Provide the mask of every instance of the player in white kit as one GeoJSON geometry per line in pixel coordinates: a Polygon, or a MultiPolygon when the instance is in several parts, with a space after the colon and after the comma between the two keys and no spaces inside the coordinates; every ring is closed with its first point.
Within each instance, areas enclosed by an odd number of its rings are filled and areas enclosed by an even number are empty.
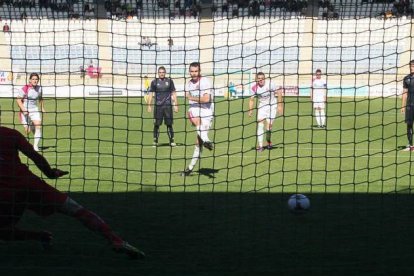
{"type": "Polygon", "coordinates": [[[212,124],[214,111],[213,94],[213,88],[211,80],[209,78],[201,76],[200,62],[194,62],[190,64],[189,69],[191,80],[186,83],[185,90],[185,95],[189,102],[190,107],[188,111],[188,117],[192,125],[196,127],[197,137],[194,152],[189,166],[184,170],[183,175],[186,176],[190,175],[198,160],[201,156],[202,146],[210,150],[213,150],[213,145],[208,136],[208,132],[212,124]]]}
{"type": "Polygon", "coordinates": [[[278,88],[275,83],[271,81],[266,81],[265,76],[263,72],[256,73],[256,84],[252,86],[252,95],[249,101],[249,109],[248,114],[250,118],[252,115],[256,97],[258,99],[257,116],[258,127],[257,128],[257,137],[258,145],[256,149],[260,152],[264,150],[263,143],[264,127],[266,121],[266,132],[267,148],[272,150],[271,134],[272,126],[273,122],[277,115],[277,113],[282,116],[283,112],[283,89],[279,86],[278,88]]]}
{"type": "Polygon", "coordinates": [[[325,80],[321,78],[321,70],[317,69],[315,73],[315,76],[312,81],[311,94],[311,99],[313,103],[313,108],[315,113],[315,117],[319,128],[324,128],[326,127],[326,115],[325,110],[327,95],[327,85],[325,80]]]}
{"type": "Polygon", "coordinates": [[[26,134],[33,132],[34,134],[34,149],[39,152],[39,142],[41,138],[42,134],[41,127],[42,116],[41,112],[45,112],[44,106],[44,102],[42,96],[42,89],[39,83],[39,75],[36,73],[32,73],[29,78],[29,83],[21,88],[18,93],[16,101],[20,109],[19,116],[19,121],[23,124],[26,134]],[[38,103],[39,102],[40,109],[39,111],[38,103]]]}

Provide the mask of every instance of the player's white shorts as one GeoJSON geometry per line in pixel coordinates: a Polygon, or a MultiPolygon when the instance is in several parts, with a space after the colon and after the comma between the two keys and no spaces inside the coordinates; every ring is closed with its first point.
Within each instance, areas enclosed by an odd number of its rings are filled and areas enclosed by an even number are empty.
{"type": "Polygon", "coordinates": [[[313,104],[313,108],[316,109],[325,109],[325,106],[326,104],[324,100],[314,100],[313,104]]]}
{"type": "Polygon", "coordinates": [[[21,123],[25,126],[30,126],[33,121],[41,121],[41,115],[38,109],[31,109],[33,110],[29,110],[28,114],[26,115],[23,114],[23,112],[19,112],[19,119],[21,123]]]}
{"type": "Polygon", "coordinates": [[[272,123],[275,118],[276,120],[277,112],[277,104],[271,104],[273,105],[268,104],[267,105],[261,106],[258,107],[257,116],[258,121],[266,120],[272,123]]]}
{"type": "Polygon", "coordinates": [[[196,107],[190,107],[188,113],[191,121],[193,117],[194,118],[201,118],[201,123],[205,126],[211,126],[211,124],[213,120],[213,113],[211,109],[196,107]]]}

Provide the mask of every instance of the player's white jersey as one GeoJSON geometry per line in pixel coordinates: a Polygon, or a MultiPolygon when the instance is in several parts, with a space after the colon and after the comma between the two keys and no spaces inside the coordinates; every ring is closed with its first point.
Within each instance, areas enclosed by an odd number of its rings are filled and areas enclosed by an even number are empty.
{"type": "Polygon", "coordinates": [[[258,98],[258,102],[259,102],[258,106],[259,108],[267,105],[277,105],[277,100],[276,91],[281,87],[277,87],[275,83],[271,81],[266,81],[264,85],[262,87],[257,84],[253,85],[251,89],[252,94],[253,96],[258,98]]]}
{"type": "Polygon", "coordinates": [[[203,97],[204,94],[209,94],[211,102],[207,103],[201,103],[189,100],[190,107],[196,107],[208,109],[213,109],[213,89],[211,81],[208,78],[204,77],[200,77],[197,82],[193,82],[192,80],[188,81],[185,88],[185,91],[189,93],[193,97],[203,97]]]}
{"type": "Polygon", "coordinates": [[[325,101],[325,98],[327,86],[326,81],[321,78],[322,79],[318,79],[316,78],[312,81],[313,97],[313,101],[322,102],[320,101],[325,101]]]}
{"type": "Polygon", "coordinates": [[[26,110],[37,110],[37,100],[42,98],[42,90],[40,86],[36,86],[34,87],[29,85],[25,85],[19,90],[18,95],[19,97],[23,99],[23,105],[25,106],[26,110]]]}

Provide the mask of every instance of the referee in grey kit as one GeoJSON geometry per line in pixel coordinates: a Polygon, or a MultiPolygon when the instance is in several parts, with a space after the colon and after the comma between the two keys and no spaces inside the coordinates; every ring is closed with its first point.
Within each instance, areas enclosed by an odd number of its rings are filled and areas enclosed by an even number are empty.
{"type": "Polygon", "coordinates": [[[155,94],[154,118],[153,141],[153,145],[155,148],[158,144],[159,132],[159,128],[163,121],[165,121],[169,138],[170,144],[172,147],[176,146],[174,141],[173,120],[173,108],[174,112],[178,112],[178,105],[174,82],[171,78],[165,78],[166,72],[165,67],[161,66],[158,69],[158,78],[154,79],[151,83],[149,91],[150,92],[148,102],[148,112],[152,112],[152,99],[155,94]]]}

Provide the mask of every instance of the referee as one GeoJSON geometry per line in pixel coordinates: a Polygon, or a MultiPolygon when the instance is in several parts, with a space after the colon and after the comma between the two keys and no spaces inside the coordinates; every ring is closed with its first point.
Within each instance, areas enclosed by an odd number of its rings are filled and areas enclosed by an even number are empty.
{"type": "Polygon", "coordinates": [[[403,82],[403,86],[402,103],[401,112],[405,114],[405,122],[407,126],[407,132],[408,144],[405,151],[414,151],[413,142],[413,133],[414,111],[414,59],[409,62],[410,74],[404,77],[403,82]]]}
{"type": "Polygon", "coordinates": [[[178,112],[178,106],[174,82],[171,78],[165,78],[166,70],[164,66],[160,66],[158,69],[158,78],[154,79],[151,83],[149,91],[150,92],[148,100],[148,112],[152,112],[152,99],[155,93],[154,121],[153,138],[153,145],[155,148],[158,144],[159,132],[159,128],[164,120],[167,126],[167,130],[171,147],[175,147],[173,126],[173,109],[174,107],[174,112],[178,112]]]}

